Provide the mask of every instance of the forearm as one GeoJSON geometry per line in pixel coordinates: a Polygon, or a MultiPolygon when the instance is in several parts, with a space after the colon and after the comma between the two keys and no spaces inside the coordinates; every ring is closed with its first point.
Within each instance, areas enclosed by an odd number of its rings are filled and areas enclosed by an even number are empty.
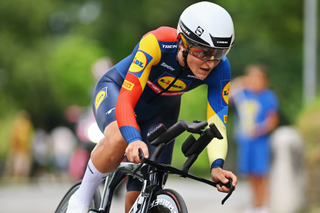
{"type": "Polygon", "coordinates": [[[223,137],[224,138],[220,140],[216,138],[213,139],[207,147],[207,149],[209,160],[211,167],[211,168],[215,168],[219,167],[222,168],[227,154],[228,146],[226,130],[225,126],[217,115],[215,115],[208,119],[208,123],[214,123],[223,137]]]}

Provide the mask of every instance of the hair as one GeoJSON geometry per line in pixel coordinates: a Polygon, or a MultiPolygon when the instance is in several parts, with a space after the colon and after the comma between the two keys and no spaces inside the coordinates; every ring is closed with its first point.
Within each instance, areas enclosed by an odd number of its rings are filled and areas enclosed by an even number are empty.
{"type": "Polygon", "coordinates": [[[261,73],[267,78],[268,76],[268,68],[265,64],[259,63],[252,63],[248,65],[245,68],[245,74],[249,74],[252,69],[254,68],[258,68],[261,73]]]}

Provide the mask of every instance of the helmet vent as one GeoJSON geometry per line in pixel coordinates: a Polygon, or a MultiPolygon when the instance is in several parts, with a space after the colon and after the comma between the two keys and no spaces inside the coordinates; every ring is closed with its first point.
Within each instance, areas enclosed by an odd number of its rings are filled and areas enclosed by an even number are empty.
{"type": "Polygon", "coordinates": [[[232,36],[228,38],[224,38],[218,37],[220,38],[214,37],[210,35],[210,36],[215,47],[220,48],[229,48],[231,45],[232,36]]]}

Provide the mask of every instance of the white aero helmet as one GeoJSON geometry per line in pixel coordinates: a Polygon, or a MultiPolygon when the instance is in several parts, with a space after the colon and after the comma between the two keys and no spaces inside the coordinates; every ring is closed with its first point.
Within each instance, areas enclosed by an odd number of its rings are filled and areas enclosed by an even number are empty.
{"type": "Polygon", "coordinates": [[[177,29],[177,35],[182,34],[189,44],[190,45],[198,45],[211,48],[220,49],[224,49],[224,56],[228,53],[228,49],[232,47],[235,38],[234,31],[234,27],[232,19],[229,13],[225,9],[218,5],[207,1],[204,1],[193,4],[185,9],[181,15],[179,21],[177,29]]]}

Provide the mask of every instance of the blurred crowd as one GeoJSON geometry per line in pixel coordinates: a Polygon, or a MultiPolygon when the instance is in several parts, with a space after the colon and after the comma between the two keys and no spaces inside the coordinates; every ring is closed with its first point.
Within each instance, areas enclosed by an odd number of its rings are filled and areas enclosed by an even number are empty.
{"type": "MultiPolygon", "coordinates": [[[[10,143],[6,161],[3,170],[3,178],[12,181],[22,181],[37,180],[49,176],[65,181],[76,181],[81,179],[85,170],[91,151],[103,136],[96,123],[94,117],[90,103],[88,103],[89,106],[82,107],[75,105],[70,106],[65,109],[65,119],[69,125],[57,126],[53,129],[49,131],[42,128],[34,128],[29,113],[25,110],[21,110],[16,116],[11,131],[10,143]]],[[[91,71],[94,79],[97,80],[108,70],[113,66],[114,62],[109,58],[105,57],[99,59],[93,63],[91,71]]],[[[92,93],[92,87],[89,92],[92,93]]]]}
{"type": "Polygon", "coordinates": [[[33,128],[28,112],[24,110],[17,113],[14,123],[10,140],[10,144],[8,156],[4,168],[3,177],[11,181],[21,181],[36,180],[39,178],[50,175],[56,178],[67,181],[70,180],[75,181],[81,179],[91,151],[102,135],[99,131],[91,114],[90,111],[77,106],[70,106],[66,111],[66,116],[77,120],[69,120],[75,123],[75,129],[65,126],[57,126],[49,132],[41,128],[33,128]]]}

